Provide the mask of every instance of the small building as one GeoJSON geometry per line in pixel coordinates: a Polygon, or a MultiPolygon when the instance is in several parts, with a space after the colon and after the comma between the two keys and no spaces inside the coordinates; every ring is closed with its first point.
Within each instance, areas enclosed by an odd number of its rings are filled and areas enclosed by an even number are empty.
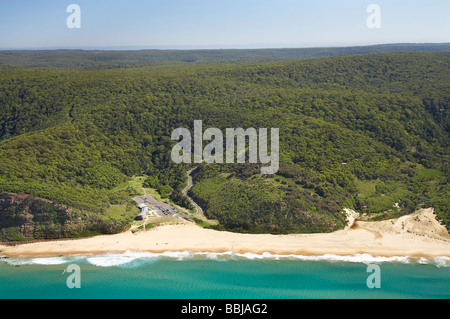
{"type": "Polygon", "coordinates": [[[137,206],[139,207],[141,211],[140,212],[135,218],[135,220],[142,220],[147,217],[148,211],[148,206],[144,204],[141,204],[137,206]]]}

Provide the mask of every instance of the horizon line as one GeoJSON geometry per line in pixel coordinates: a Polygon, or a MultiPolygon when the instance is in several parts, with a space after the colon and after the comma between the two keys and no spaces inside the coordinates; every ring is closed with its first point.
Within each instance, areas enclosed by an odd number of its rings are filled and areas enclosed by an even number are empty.
{"type": "Polygon", "coordinates": [[[305,44],[301,45],[289,44],[257,44],[235,45],[209,45],[205,46],[185,45],[181,46],[175,45],[148,46],[142,45],[103,46],[84,46],[66,47],[62,46],[50,47],[9,48],[0,48],[0,51],[55,51],[59,50],[74,51],[132,51],[155,50],[159,50],[163,51],[167,50],[177,50],[181,51],[186,50],[256,50],[279,49],[309,49],[332,48],[372,47],[376,46],[391,45],[450,45],[450,41],[448,42],[390,42],[366,44],[329,44],[325,45],[315,44],[305,44]]]}

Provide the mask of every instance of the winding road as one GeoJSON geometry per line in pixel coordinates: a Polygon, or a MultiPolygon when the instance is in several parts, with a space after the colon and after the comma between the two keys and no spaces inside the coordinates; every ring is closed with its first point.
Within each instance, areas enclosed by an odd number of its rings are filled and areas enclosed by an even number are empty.
{"type": "Polygon", "coordinates": [[[195,215],[203,213],[203,211],[201,207],[191,198],[188,194],[189,189],[192,188],[193,184],[193,181],[191,173],[197,168],[193,168],[195,169],[192,169],[187,172],[188,180],[188,184],[182,191],[183,195],[188,198],[188,199],[193,206],[195,207],[196,211],[194,214],[188,215],[191,216],[195,216],[195,215]]]}

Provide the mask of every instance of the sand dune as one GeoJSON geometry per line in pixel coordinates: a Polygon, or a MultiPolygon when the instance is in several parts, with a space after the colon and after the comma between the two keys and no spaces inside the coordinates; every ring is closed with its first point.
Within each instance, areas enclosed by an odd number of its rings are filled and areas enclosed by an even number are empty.
{"type": "Polygon", "coordinates": [[[134,234],[130,231],[114,235],[106,235],[83,239],[39,242],[14,246],[0,246],[0,254],[8,256],[21,256],[66,255],[134,251],[162,252],[169,251],[216,252],[254,253],[259,254],[266,252],[275,254],[322,255],[326,254],[349,255],[365,253],[375,256],[395,256],[426,257],[450,256],[450,236],[445,228],[435,218],[432,209],[421,209],[414,214],[391,220],[376,222],[351,221],[352,226],[336,232],[323,234],[299,234],[281,235],[259,234],[242,234],[204,229],[185,221],[175,225],[166,225],[134,234]]]}

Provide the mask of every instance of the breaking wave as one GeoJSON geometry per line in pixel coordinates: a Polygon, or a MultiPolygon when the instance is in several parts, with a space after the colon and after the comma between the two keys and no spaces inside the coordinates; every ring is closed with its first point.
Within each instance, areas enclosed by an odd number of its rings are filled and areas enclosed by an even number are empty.
{"type": "Polygon", "coordinates": [[[342,256],[331,254],[312,256],[288,254],[289,255],[273,254],[266,252],[261,254],[224,252],[220,253],[213,252],[167,251],[162,253],[140,252],[129,251],[122,253],[112,253],[93,255],[81,255],[50,257],[28,258],[9,258],[4,256],[0,257],[0,261],[14,266],[29,265],[33,264],[42,265],[57,265],[85,261],[90,264],[97,267],[133,266],[135,265],[163,259],[182,260],[206,260],[227,261],[250,260],[290,260],[307,261],[330,262],[345,262],[371,264],[374,263],[385,263],[394,262],[407,264],[411,263],[424,264],[430,264],[439,267],[450,267],[450,257],[445,256],[432,258],[417,257],[395,256],[390,257],[374,256],[367,254],[359,254],[342,256]]]}

